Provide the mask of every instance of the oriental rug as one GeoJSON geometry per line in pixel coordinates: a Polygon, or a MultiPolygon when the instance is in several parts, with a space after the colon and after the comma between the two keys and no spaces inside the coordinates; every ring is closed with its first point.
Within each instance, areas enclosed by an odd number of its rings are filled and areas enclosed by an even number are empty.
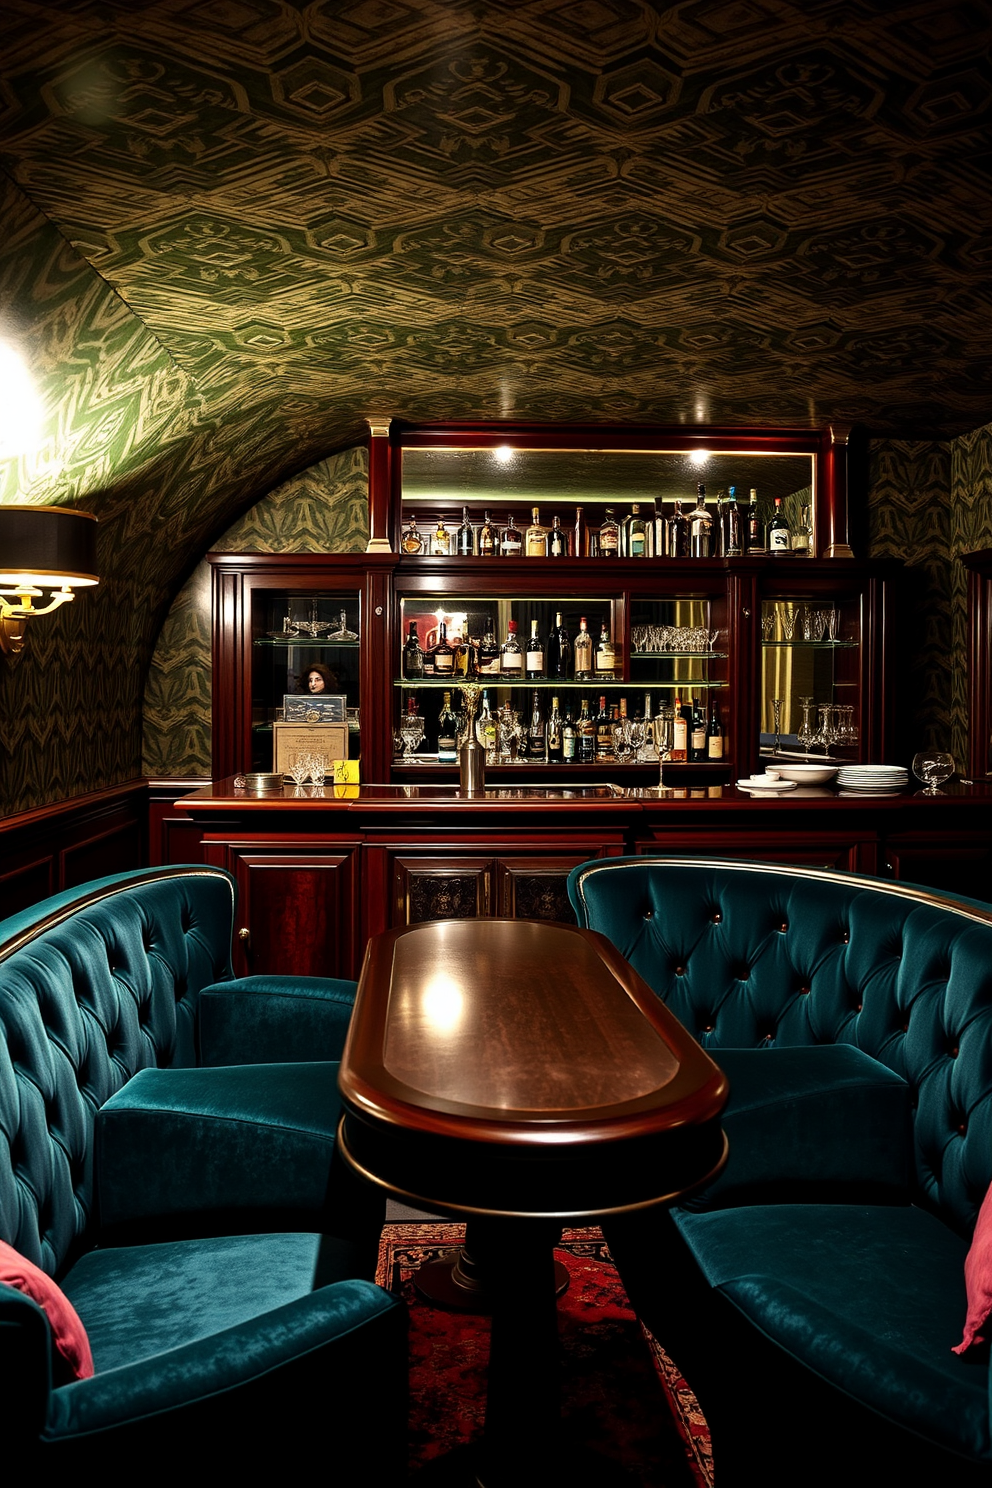
{"type": "MultiPolygon", "coordinates": [[[[708,1428],[692,1392],[673,1362],[632,1311],[599,1228],[566,1229],[555,1255],[569,1271],[569,1287],[558,1303],[562,1361],[562,1417],[564,1433],[584,1463],[583,1482],[643,1488],[711,1488],[713,1479],[708,1428]]],[[[389,1223],[383,1230],[377,1280],[406,1299],[411,1313],[411,1365],[410,1480],[427,1488],[443,1488],[460,1481],[457,1465],[483,1431],[489,1335],[489,1318],[432,1307],[417,1294],[412,1278],[419,1265],[455,1253],[465,1233],[462,1224],[389,1223]]]]}

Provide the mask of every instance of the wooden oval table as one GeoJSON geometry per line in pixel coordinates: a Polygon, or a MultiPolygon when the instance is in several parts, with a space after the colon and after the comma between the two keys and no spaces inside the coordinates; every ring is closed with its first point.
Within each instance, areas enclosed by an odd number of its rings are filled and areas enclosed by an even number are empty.
{"type": "Polygon", "coordinates": [[[562,924],[520,920],[439,921],[385,932],[369,942],[340,1075],[344,1111],[339,1132],[340,1154],[355,1171],[393,1196],[416,1207],[466,1218],[472,1260],[485,1274],[493,1311],[484,1450],[476,1481],[487,1484],[554,1481],[558,1406],[557,1334],[553,1248],[563,1225],[665,1204],[717,1174],[726,1159],[726,1144],[719,1120],[728,1092],[725,1076],[603,935],[562,924]]]}

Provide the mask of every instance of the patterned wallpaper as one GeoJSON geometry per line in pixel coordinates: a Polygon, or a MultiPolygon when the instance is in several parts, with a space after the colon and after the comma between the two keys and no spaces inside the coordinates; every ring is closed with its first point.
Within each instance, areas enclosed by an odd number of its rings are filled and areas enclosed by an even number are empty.
{"type": "MultiPolygon", "coordinates": [[[[211,582],[209,565],[202,560],[173,602],[156,643],[145,689],[143,715],[143,773],[152,777],[210,775],[211,754],[211,582]]],[[[229,528],[213,546],[216,552],[364,552],[368,536],[367,451],[364,446],[331,456],[269,494],[229,528]]]]}

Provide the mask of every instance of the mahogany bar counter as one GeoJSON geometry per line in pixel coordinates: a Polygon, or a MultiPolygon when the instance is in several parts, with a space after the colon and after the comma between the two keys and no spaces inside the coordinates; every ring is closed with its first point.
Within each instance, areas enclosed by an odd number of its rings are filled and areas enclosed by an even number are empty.
{"type": "Polygon", "coordinates": [[[832,788],[802,788],[776,799],[754,799],[733,786],[676,787],[670,795],[609,784],[494,785],[481,796],[463,797],[455,785],[421,784],[303,787],[256,793],[236,787],[231,776],[174,801],[172,861],[197,859],[231,870],[240,885],[240,906],[235,946],[236,973],[357,976],[368,937],[406,924],[481,916],[573,921],[564,884],[571,867],[594,858],[658,852],[712,855],[858,871],[992,900],[992,783],[948,783],[936,797],[917,793],[915,782],[898,795],[845,797],[832,788]]]}

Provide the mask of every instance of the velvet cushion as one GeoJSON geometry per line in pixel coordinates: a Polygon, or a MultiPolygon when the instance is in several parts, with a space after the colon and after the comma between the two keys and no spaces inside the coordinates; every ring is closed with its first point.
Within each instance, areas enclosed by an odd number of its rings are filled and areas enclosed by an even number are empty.
{"type": "Polygon", "coordinates": [[[712,1055],[730,1079],[730,1100],[721,1120],[730,1145],[727,1166],[715,1181],[683,1202],[692,1209],[758,1202],[858,1201],[907,1203],[912,1180],[911,1093],[905,1080],[867,1054],[846,1044],[791,1048],[711,1050],[712,1055]]]}
{"type": "Polygon", "coordinates": [[[29,1297],[41,1307],[47,1318],[57,1359],[52,1378],[57,1385],[71,1379],[83,1379],[92,1376],[94,1368],[91,1346],[85,1329],[76,1311],[60,1287],[45,1273],[6,1243],[0,1240],[0,1281],[29,1297]]]}
{"type": "Polygon", "coordinates": [[[97,1193],[103,1225],[123,1224],[147,1216],[222,1210],[284,1208],[317,1212],[325,1203],[340,1105],[336,1062],[298,1065],[282,1064],[142,1071],[100,1109],[96,1121],[97,1193]]]}
{"type": "Polygon", "coordinates": [[[964,1262],[968,1243],[927,1212],[913,1206],[769,1205],[692,1214],[676,1211],[672,1216],[708,1281],[780,1348],[832,1385],[901,1426],[943,1446],[991,1462],[987,1367],[953,1355],[950,1347],[965,1307],[964,1262]]]}
{"type": "Polygon", "coordinates": [[[978,1331],[984,1327],[992,1309],[992,1187],[985,1196],[980,1209],[964,1269],[967,1298],[967,1312],[962,1341],[952,1350],[962,1355],[975,1343],[983,1343],[987,1339],[978,1331]]]}
{"type": "Polygon", "coordinates": [[[95,1365],[102,1372],[204,1339],[284,1305],[310,1292],[321,1241],[317,1234],[283,1234],[239,1236],[94,1250],[83,1257],[64,1279],[64,1285],[88,1331],[95,1365]]]}
{"type": "Polygon", "coordinates": [[[204,988],[199,998],[198,1025],[200,1064],[221,1065],[280,1062],[339,1061],[351,1018],[357,987],[354,981],[332,978],[265,976],[258,975],[215,984],[204,988]]]}

